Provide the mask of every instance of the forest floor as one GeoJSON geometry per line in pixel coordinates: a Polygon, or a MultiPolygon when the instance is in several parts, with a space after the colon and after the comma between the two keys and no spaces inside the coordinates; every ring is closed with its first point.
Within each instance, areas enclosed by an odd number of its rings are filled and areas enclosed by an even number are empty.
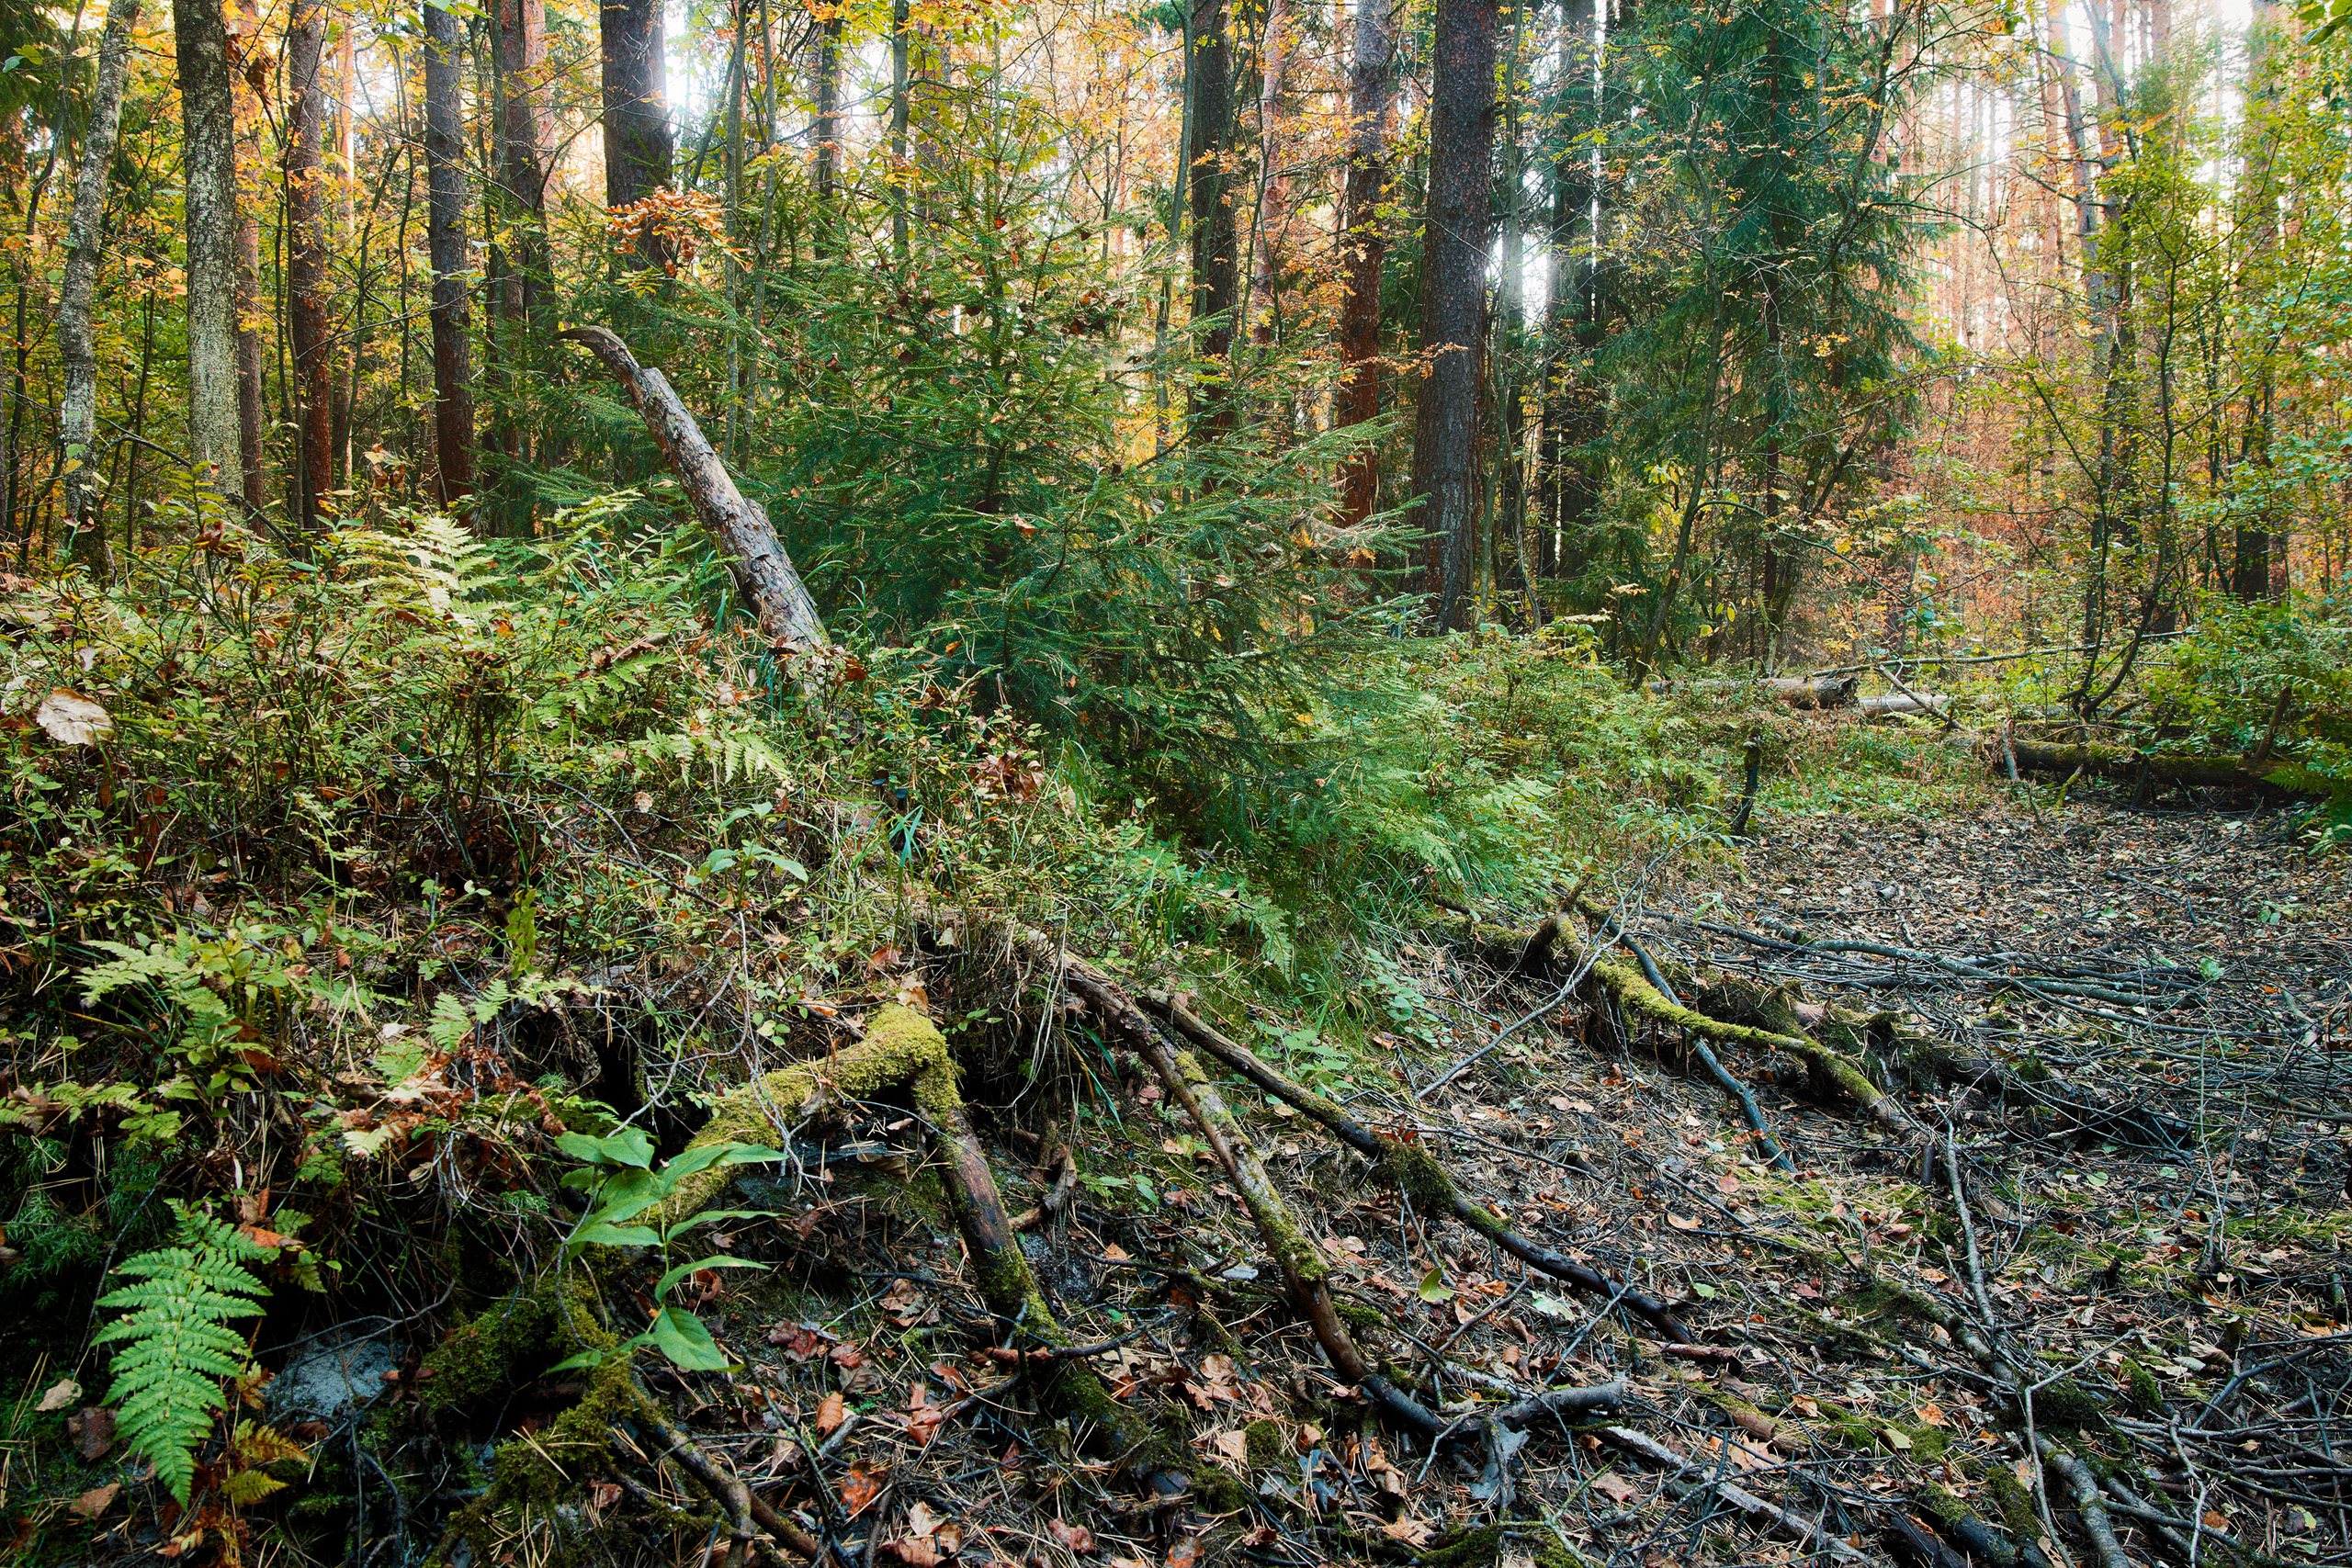
{"type": "MultiPolygon", "coordinates": [[[[734,1374],[650,1374],[700,1442],[856,1562],[1159,1564],[1396,1560],[1513,1564],[2001,1560],[2004,1531],[2028,1563],[2352,1561],[2352,1313],[2346,1308],[2346,1135],[2352,1133],[2352,903],[2345,859],[2311,857],[2272,815],[2086,799],[2030,812],[1986,796],[1956,815],[1770,815],[1736,858],[1618,903],[1668,973],[1704,984],[1735,975],[1896,1019],[1881,1062],[1927,1134],[1907,1144],[1805,1092],[1804,1078],[1725,1052],[1795,1165],[1782,1172],[1756,1158],[1727,1100],[1647,1029],[1596,1029],[1592,1009],[1496,978],[1440,944],[1404,952],[1448,1026],[1395,1038],[1387,1071],[1328,1084],[1363,1121],[1427,1149],[1525,1233],[1664,1298],[1691,1328],[1687,1344],[1547,1280],[1365,1179],[1369,1168],[1295,1113],[1245,1117],[1362,1336],[1456,1430],[1535,1390],[1623,1382],[1610,1413],[1501,1427],[1440,1447],[1375,1425],[1292,1314],[1236,1193],[1148,1082],[1123,1085],[1125,1111],[1078,1121],[1079,1200],[1026,1241],[1052,1304],[1114,1391],[1195,1456],[1189,1499],[1139,1497],[1039,1410],[1015,1357],[966,1349],[973,1281],[955,1232],[888,1151],[894,1123],[877,1111],[856,1159],[761,1190],[790,1226],[747,1223],[732,1244],[786,1267],[744,1287],[714,1283],[703,1311],[745,1366],[734,1374]],[[1552,1032],[1497,1034],[1533,1010],[1552,1032]]],[[[723,1539],[577,1529],[624,1500],[599,1480],[563,1531],[597,1557],[721,1561],[723,1539]]]]}

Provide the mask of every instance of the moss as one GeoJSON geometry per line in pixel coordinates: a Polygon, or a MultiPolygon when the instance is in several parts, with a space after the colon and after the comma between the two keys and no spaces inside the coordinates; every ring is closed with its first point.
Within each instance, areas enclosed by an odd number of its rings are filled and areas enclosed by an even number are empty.
{"type": "Polygon", "coordinates": [[[1392,1314],[1364,1303],[1335,1299],[1333,1303],[1334,1311],[1343,1321],[1357,1327],[1367,1328],[1384,1328],[1392,1322],[1392,1314]]]}
{"type": "Polygon", "coordinates": [[[1375,1180],[1396,1190],[1424,1208],[1442,1212],[1450,1207],[1457,1192],[1448,1174],[1433,1156],[1419,1147],[1384,1138],[1382,1157],[1373,1172],[1375,1180]]]}
{"type": "Polygon", "coordinates": [[[1291,1446],[1279,1426],[1271,1419],[1261,1417],[1248,1424],[1244,1429],[1247,1461],[1253,1472],[1272,1468],[1284,1462],[1291,1457],[1291,1446]]]}
{"type": "Polygon", "coordinates": [[[2105,1427],[2102,1404],[2077,1382],[2066,1378],[2038,1392],[2033,1398],[2033,1411],[2036,1427],[2076,1429],[2105,1427]]]}
{"type": "Polygon", "coordinates": [[[1487,1525],[1470,1530],[1446,1543],[1433,1547],[1416,1560],[1420,1568],[1481,1568],[1498,1562],[1504,1533],[1500,1526],[1487,1525]]]}
{"type": "Polygon", "coordinates": [[[629,1354],[618,1351],[618,1339],[596,1319],[583,1283],[555,1295],[554,1314],[570,1352],[605,1352],[606,1357],[587,1372],[583,1395],[537,1433],[521,1434],[495,1450],[490,1501],[493,1506],[509,1503],[552,1503],[571,1495],[589,1473],[608,1462],[612,1423],[639,1409],[640,1401],[631,1376],[629,1354]]]}
{"type": "Polygon", "coordinates": [[[1898,1427],[1911,1440],[1911,1456],[1920,1462],[1932,1464],[1940,1461],[1949,1451],[1951,1441],[1950,1434],[1938,1428],[1922,1425],[1903,1425],[1898,1427]]]}
{"type": "Polygon", "coordinates": [[[2165,1402],[2160,1385],[2148,1369],[2135,1359],[2127,1358],[2124,1364],[2130,1404],[2136,1413],[2152,1417],[2162,1415],[2165,1402]]]}
{"type": "Polygon", "coordinates": [[[1250,1506],[1253,1495],[1242,1481],[1221,1468],[1208,1467],[1192,1472],[1192,1495],[1195,1506],[1204,1513],[1225,1515],[1240,1513],[1250,1506]]]}
{"type": "Polygon", "coordinates": [[[2025,1540],[2039,1540],[2043,1532],[2030,1495],[2026,1488],[2005,1465],[1995,1464],[1983,1467],[1979,1478],[1987,1495],[1992,1498],[2005,1526],[2013,1536],[2025,1540]]]}
{"type": "Polygon", "coordinates": [[[423,1358],[419,1371],[419,1404],[428,1416],[502,1399],[557,1358],[548,1348],[553,1318],[544,1298],[526,1293],[501,1301],[462,1323],[423,1358]]]}
{"type": "Polygon", "coordinates": [[[1916,1499],[1934,1519],[1949,1528],[1970,1516],[1970,1511],[1961,1498],[1939,1483],[1929,1481],[1914,1495],[1916,1499]]]}

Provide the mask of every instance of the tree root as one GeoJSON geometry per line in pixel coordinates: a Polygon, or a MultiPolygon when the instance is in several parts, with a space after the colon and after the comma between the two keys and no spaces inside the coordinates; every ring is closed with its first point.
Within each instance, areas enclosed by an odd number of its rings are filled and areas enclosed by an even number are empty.
{"type": "MultiPolygon", "coordinates": [[[[900,1087],[909,1089],[936,1152],[944,1156],[943,1179],[950,1207],[978,1272],[980,1295],[989,1309],[1025,1347],[1066,1351],[1076,1343],[1056,1320],[1031,1272],[959,1094],[946,1041],[926,1017],[895,1004],[875,1014],[862,1042],[825,1062],[807,1062],[781,1069],[726,1096],[695,1144],[778,1136],[828,1094],[861,1100],[900,1087]]],[[[1174,1456],[1157,1434],[1116,1400],[1083,1357],[1064,1357],[1046,1362],[1040,1375],[1045,1395],[1072,1416],[1082,1443],[1129,1464],[1155,1486],[1183,1488],[1174,1456]]],[[[660,1213],[658,1223],[675,1224],[713,1204],[723,1192],[733,1173],[719,1168],[684,1181],[660,1213]]]]}

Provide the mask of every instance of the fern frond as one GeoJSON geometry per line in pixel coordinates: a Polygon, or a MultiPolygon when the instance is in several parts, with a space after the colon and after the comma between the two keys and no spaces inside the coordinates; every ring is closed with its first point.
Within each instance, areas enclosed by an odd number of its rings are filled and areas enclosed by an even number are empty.
{"type": "Polygon", "coordinates": [[[235,1227],[206,1215],[183,1212],[175,1244],[136,1255],[118,1269],[138,1280],[101,1297],[96,1305],[126,1314],[95,1336],[94,1343],[122,1343],[110,1362],[119,1431],[130,1450],[147,1458],[183,1506],[188,1502],[195,1452],[225,1404],[220,1383],[243,1371],[248,1352],[244,1337],[226,1325],[232,1319],[260,1315],[266,1289],[245,1267],[267,1255],[235,1227]]]}

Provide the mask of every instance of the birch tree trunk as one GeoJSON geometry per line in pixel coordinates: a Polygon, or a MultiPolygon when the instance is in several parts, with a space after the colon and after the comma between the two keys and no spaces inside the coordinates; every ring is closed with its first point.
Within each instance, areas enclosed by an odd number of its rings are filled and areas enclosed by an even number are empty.
{"type": "Polygon", "coordinates": [[[468,332],[469,314],[466,279],[465,198],[458,61],[459,29],[453,14],[429,2],[424,6],[424,101],[428,245],[432,272],[430,314],[434,363],[437,502],[445,509],[474,491],[474,404],[468,332]]]}
{"type": "Polygon", "coordinates": [[[97,368],[93,326],[93,300],[101,261],[109,171],[117,142],[130,39],[138,17],[138,0],[114,0],[102,37],[68,229],[66,259],[59,302],[58,331],[62,374],[60,401],[60,437],[64,465],[63,491],[68,554],[101,581],[109,574],[109,561],[95,483],[95,438],[97,368]]]}
{"type": "Polygon", "coordinates": [[[185,212],[190,459],[212,466],[214,484],[225,494],[236,493],[240,484],[229,476],[240,464],[235,288],[237,187],[235,167],[235,117],[228,39],[219,0],[173,0],[176,61],[184,121],[185,212]]]}

